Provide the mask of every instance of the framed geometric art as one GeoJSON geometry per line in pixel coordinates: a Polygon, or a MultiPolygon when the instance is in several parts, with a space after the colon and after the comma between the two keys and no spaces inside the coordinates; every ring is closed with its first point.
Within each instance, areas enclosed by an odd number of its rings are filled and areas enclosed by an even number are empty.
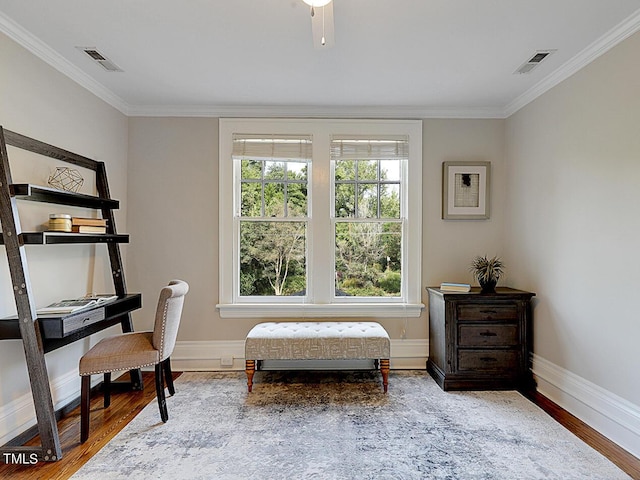
{"type": "Polygon", "coordinates": [[[488,219],[490,215],[490,175],[491,163],[478,161],[449,161],[443,163],[443,184],[442,219],[488,219]]]}

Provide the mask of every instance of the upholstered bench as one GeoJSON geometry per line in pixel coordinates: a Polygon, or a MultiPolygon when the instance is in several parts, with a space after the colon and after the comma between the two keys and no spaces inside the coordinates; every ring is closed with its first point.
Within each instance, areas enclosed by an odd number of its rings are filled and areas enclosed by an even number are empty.
{"type": "Polygon", "coordinates": [[[248,333],[245,343],[245,354],[248,391],[252,392],[253,378],[256,367],[256,361],[269,360],[330,360],[353,359],[374,359],[379,366],[382,375],[384,392],[388,391],[388,381],[390,350],[390,340],[388,334],[382,326],[375,322],[268,322],[258,324],[248,333]]]}

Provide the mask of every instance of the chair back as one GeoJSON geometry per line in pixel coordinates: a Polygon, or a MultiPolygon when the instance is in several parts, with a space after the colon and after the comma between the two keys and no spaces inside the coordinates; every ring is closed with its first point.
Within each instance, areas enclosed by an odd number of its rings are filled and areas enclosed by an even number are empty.
{"type": "Polygon", "coordinates": [[[184,297],[190,288],[187,283],[181,280],[171,280],[168,286],[163,287],[160,293],[156,313],[153,335],[153,347],[160,352],[160,361],[163,361],[171,355],[175,346],[184,301],[184,297]]]}

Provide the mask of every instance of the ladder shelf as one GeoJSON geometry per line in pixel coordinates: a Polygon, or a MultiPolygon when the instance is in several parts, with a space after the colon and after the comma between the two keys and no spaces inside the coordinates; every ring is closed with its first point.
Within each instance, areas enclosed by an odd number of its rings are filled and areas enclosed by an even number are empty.
{"type": "MultiPolygon", "coordinates": [[[[120,324],[124,333],[133,331],[130,312],[141,307],[141,295],[127,293],[119,244],[129,242],[129,235],[117,233],[113,210],[119,208],[119,201],[110,197],[105,164],[5,129],[0,126],[0,223],[2,227],[0,245],[4,245],[8,261],[17,313],[14,318],[0,319],[0,339],[22,339],[41,443],[41,447],[29,447],[6,445],[0,448],[0,453],[8,452],[16,455],[37,454],[39,460],[55,461],[63,457],[44,354],[48,352],[110,326],[120,324]],[[25,245],[104,243],[107,247],[115,292],[119,298],[110,306],[103,307],[102,318],[81,330],[57,335],[53,319],[38,318],[31,288],[25,245]],[[95,171],[96,196],[69,192],[43,186],[12,182],[7,145],[95,171]],[[17,205],[17,200],[22,200],[88,208],[99,210],[103,219],[107,219],[107,234],[89,234],[54,232],[22,232],[17,205]]],[[[130,371],[132,389],[142,389],[142,377],[139,370],[130,371]]]]}

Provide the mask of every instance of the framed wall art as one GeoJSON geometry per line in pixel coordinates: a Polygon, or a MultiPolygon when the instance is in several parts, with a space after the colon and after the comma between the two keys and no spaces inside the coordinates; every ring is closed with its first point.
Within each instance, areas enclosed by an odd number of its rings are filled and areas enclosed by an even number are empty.
{"type": "Polygon", "coordinates": [[[443,178],[442,219],[488,219],[490,215],[490,175],[491,163],[482,161],[448,161],[443,163],[443,178]]]}

